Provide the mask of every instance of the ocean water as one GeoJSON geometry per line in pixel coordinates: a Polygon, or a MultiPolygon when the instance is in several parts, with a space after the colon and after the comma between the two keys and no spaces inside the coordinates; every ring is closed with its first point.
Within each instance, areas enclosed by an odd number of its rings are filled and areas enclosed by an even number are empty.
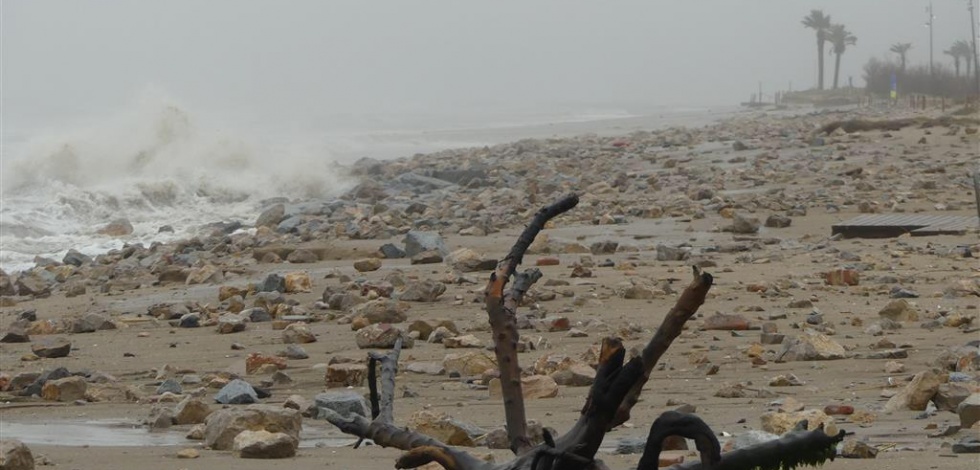
{"type": "Polygon", "coordinates": [[[637,112],[614,106],[569,106],[548,111],[438,114],[340,114],[284,124],[225,122],[157,96],[141,98],[124,108],[59,127],[25,127],[6,119],[0,168],[0,268],[9,273],[31,268],[37,255],[60,260],[70,247],[92,256],[129,243],[167,242],[195,235],[208,223],[236,221],[251,223],[269,198],[284,197],[294,200],[331,199],[357,183],[346,177],[342,166],[362,157],[388,159],[451,148],[491,145],[522,138],[564,136],[586,132],[621,134],[642,128],[701,123],[719,114],[708,108],[649,108],[637,112]],[[100,227],[118,218],[127,218],[134,227],[133,235],[114,239],[97,233],[100,227]],[[173,227],[173,233],[158,231],[164,224],[173,227]]]}

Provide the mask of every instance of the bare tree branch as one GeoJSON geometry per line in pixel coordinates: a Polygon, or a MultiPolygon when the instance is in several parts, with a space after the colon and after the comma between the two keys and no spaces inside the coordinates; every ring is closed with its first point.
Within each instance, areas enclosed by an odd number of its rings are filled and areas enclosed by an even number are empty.
{"type": "MultiPolygon", "coordinates": [[[[842,430],[835,435],[828,435],[824,432],[822,423],[816,430],[805,431],[806,420],[799,424],[796,430],[778,439],[722,454],[720,462],[714,467],[704,467],[700,461],[671,466],[669,470],[750,470],[759,468],[766,469],[792,469],[803,466],[817,466],[828,460],[834,460],[836,453],[836,445],[843,440],[846,432],[842,430]]],[[[637,470],[657,469],[655,461],[653,467],[638,466],[637,470]]]]}

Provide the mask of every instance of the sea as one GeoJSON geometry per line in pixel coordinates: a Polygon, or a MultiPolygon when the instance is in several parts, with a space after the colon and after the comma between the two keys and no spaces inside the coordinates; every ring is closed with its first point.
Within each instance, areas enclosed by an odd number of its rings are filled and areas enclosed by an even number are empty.
{"type": "Polygon", "coordinates": [[[22,122],[5,116],[0,144],[0,268],[9,274],[32,268],[38,256],[60,260],[70,248],[92,256],[133,243],[168,242],[195,236],[209,223],[239,221],[249,225],[270,199],[319,200],[336,198],[358,183],[345,176],[344,167],[361,158],[392,159],[453,148],[486,146],[528,138],[564,137],[586,133],[613,135],[672,126],[699,126],[738,112],[735,106],[669,106],[622,104],[564,104],[500,110],[477,110],[434,113],[326,113],[302,119],[233,118],[155,95],[134,99],[132,103],[69,120],[22,122]],[[100,235],[97,230],[111,221],[126,218],[134,228],[132,235],[116,238],[100,235]],[[169,225],[174,231],[159,230],[169,225]]]}

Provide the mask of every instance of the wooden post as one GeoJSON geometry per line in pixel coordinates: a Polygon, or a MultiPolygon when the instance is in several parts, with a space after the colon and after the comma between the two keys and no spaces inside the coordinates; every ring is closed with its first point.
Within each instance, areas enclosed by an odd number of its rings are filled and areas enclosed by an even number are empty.
{"type": "Polygon", "coordinates": [[[980,167],[976,167],[978,168],[974,171],[973,178],[973,183],[975,196],[977,207],[978,219],[980,219],[980,167]]]}

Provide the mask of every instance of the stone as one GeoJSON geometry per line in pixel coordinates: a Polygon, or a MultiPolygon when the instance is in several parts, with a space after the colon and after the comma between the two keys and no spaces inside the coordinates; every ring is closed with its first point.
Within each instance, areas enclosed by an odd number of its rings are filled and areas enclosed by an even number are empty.
{"type": "Polygon", "coordinates": [[[271,433],[265,430],[244,430],[233,439],[233,450],[238,453],[241,458],[270,459],[289,458],[295,456],[299,442],[297,438],[282,432],[271,433]]]}
{"type": "Polygon", "coordinates": [[[783,343],[784,345],[782,353],[779,356],[779,360],[789,361],[836,360],[846,358],[846,351],[842,345],[823,334],[812,331],[807,332],[783,343]]]}
{"type": "Polygon", "coordinates": [[[158,430],[170,428],[174,423],[173,410],[166,408],[161,405],[156,405],[151,410],[147,423],[151,430],[158,430]]]}
{"type": "Polygon", "coordinates": [[[157,395],[161,395],[164,393],[170,393],[178,395],[182,394],[182,388],[179,382],[173,378],[169,378],[161,383],[157,388],[155,392],[157,395]]]}
{"type": "Polygon", "coordinates": [[[489,271],[496,269],[497,264],[497,260],[493,259],[487,259],[482,255],[474,250],[467,248],[461,248],[449,254],[446,259],[451,266],[456,270],[462,273],[489,271]]]}
{"type": "Polygon", "coordinates": [[[431,375],[437,376],[446,374],[446,370],[444,366],[440,364],[432,362],[413,362],[408,364],[405,368],[406,371],[418,374],[431,375]]]}
{"type": "Polygon", "coordinates": [[[971,388],[964,384],[954,383],[953,382],[941,384],[932,400],[938,411],[945,411],[956,412],[959,405],[970,396],[973,392],[971,388]]]}
{"type": "Polygon", "coordinates": [[[408,326],[408,333],[417,332],[420,340],[429,340],[430,336],[436,329],[441,327],[455,335],[459,333],[459,332],[455,324],[449,320],[434,320],[420,319],[414,321],[408,326]]]}
{"type": "Polygon", "coordinates": [[[319,261],[319,259],[316,254],[308,250],[302,249],[297,249],[291,252],[290,252],[286,259],[289,263],[298,264],[304,264],[315,263],[319,261]]]}
{"type": "Polygon", "coordinates": [[[373,324],[358,330],[355,336],[355,342],[360,349],[393,349],[398,339],[402,339],[402,348],[411,348],[414,343],[411,337],[407,336],[402,330],[389,324],[373,324]]]}
{"type": "Polygon", "coordinates": [[[496,359],[491,355],[483,351],[467,351],[469,352],[455,353],[446,355],[442,364],[448,374],[456,373],[465,376],[478,376],[489,370],[496,370],[497,366],[496,359]]]}
{"type": "Polygon", "coordinates": [[[31,450],[24,444],[20,441],[12,439],[4,439],[0,440],[0,469],[5,470],[35,470],[35,461],[31,450]]]}
{"type": "Polygon", "coordinates": [[[92,263],[92,258],[80,252],[75,249],[69,249],[62,261],[64,264],[79,267],[92,263]]]}
{"type": "Polygon", "coordinates": [[[354,262],[353,266],[357,272],[370,272],[375,271],[381,268],[382,264],[381,259],[375,258],[369,258],[365,259],[362,259],[354,262]]]}
{"type": "Polygon", "coordinates": [[[772,214],[767,218],[765,222],[765,226],[771,228],[785,228],[790,226],[792,222],[791,218],[787,216],[779,214],[772,214]]]}
{"type": "Polygon", "coordinates": [[[363,364],[347,363],[340,363],[338,364],[332,364],[327,367],[325,378],[325,383],[328,388],[339,387],[359,387],[364,385],[367,374],[367,366],[363,364]]]}
{"type": "Polygon", "coordinates": [[[30,342],[30,337],[23,325],[16,323],[10,325],[7,331],[0,339],[0,343],[26,343],[30,342]]]}
{"type": "Polygon", "coordinates": [[[217,331],[220,334],[229,334],[244,331],[246,328],[246,324],[244,320],[240,315],[227,313],[222,315],[218,318],[217,331]]]}
{"type": "Polygon", "coordinates": [[[178,459],[195,459],[200,457],[200,452],[193,448],[186,448],[178,451],[176,455],[178,459]]]}
{"type": "Polygon", "coordinates": [[[74,376],[64,378],[55,380],[49,380],[44,383],[41,392],[41,397],[45,400],[49,401],[70,402],[84,399],[88,384],[82,377],[74,376]]]}
{"type": "Polygon", "coordinates": [[[248,383],[240,379],[236,379],[229,382],[219,390],[215,397],[216,402],[222,404],[247,404],[256,403],[259,399],[256,390],[248,383]]]}
{"type": "Polygon", "coordinates": [[[249,322],[255,323],[268,322],[273,320],[272,314],[264,308],[260,307],[253,307],[241,311],[237,316],[243,319],[247,318],[249,322]]]}
{"type": "Polygon", "coordinates": [[[24,273],[18,277],[14,285],[18,295],[39,298],[50,296],[52,286],[50,281],[36,274],[28,273],[24,273]]]}
{"type": "Polygon", "coordinates": [[[285,208],[284,204],[276,204],[262,211],[254,223],[255,227],[264,227],[275,228],[285,217],[285,208]]]}
{"type": "Polygon", "coordinates": [[[71,350],[71,342],[64,338],[60,337],[49,337],[38,340],[32,345],[31,350],[36,356],[43,358],[56,358],[67,357],[71,350]]]}
{"type": "Polygon", "coordinates": [[[817,429],[823,423],[825,431],[829,434],[833,434],[830,427],[834,424],[834,419],[820,410],[808,410],[800,412],[769,412],[765,413],[760,416],[762,430],[777,435],[782,435],[793,430],[800,421],[807,420],[807,430],[812,430],[817,429]]]}
{"type": "Polygon", "coordinates": [[[550,375],[558,385],[580,387],[592,385],[595,379],[596,370],[583,363],[573,363],[566,368],[553,372],[550,375]]]}
{"type": "Polygon", "coordinates": [[[885,412],[892,412],[906,409],[917,411],[925,410],[927,406],[937,392],[941,384],[946,381],[945,375],[937,373],[932,370],[927,370],[916,374],[903,390],[899,391],[895,396],[891,397],[885,405],[885,412]]]}
{"type": "Polygon", "coordinates": [[[379,251],[385,259],[394,259],[405,258],[407,255],[405,251],[391,243],[386,243],[380,247],[379,251]]]}
{"type": "Polygon", "coordinates": [[[761,223],[758,218],[745,216],[738,214],[734,217],[731,229],[732,232],[738,234],[753,234],[758,233],[761,223]]]}
{"type": "Polygon", "coordinates": [[[900,362],[896,361],[887,361],[884,367],[884,371],[889,374],[899,374],[905,372],[905,365],[900,362]]]}
{"type": "Polygon", "coordinates": [[[447,349],[464,348],[483,348],[483,341],[471,334],[467,335],[456,336],[449,338],[445,338],[442,342],[447,349]]]}
{"type": "Polygon", "coordinates": [[[177,404],[174,410],[174,420],[176,425],[188,425],[204,423],[206,419],[212,412],[208,404],[199,398],[188,396],[177,404]]]}
{"type": "Polygon", "coordinates": [[[316,342],[317,338],[305,323],[292,323],[282,330],[282,339],[285,344],[306,344],[316,342]]]}
{"type": "Polygon", "coordinates": [[[106,235],[112,237],[121,237],[132,234],[134,229],[128,219],[122,218],[113,221],[100,228],[98,231],[99,234],[106,235]]]}
{"type": "Polygon", "coordinates": [[[369,324],[386,323],[400,323],[407,320],[407,313],[411,307],[410,303],[388,299],[383,299],[379,298],[356,306],[351,310],[355,320],[351,324],[357,323],[362,327],[369,324]],[[356,321],[361,318],[363,321],[356,321]]]}
{"type": "Polygon", "coordinates": [[[918,316],[914,308],[904,299],[897,299],[890,302],[883,308],[879,312],[879,316],[896,322],[913,321],[918,321],[918,316]]]}
{"type": "Polygon", "coordinates": [[[278,292],[282,293],[286,291],[285,278],[276,273],[272,273],[267,275],[265,279],[260,283],[256,284],[256,292],[278,292]]]}
{"type": "Polygon", "coordinates": [[[434,250],[430,250],[419,253],[411,257],[410,264],[414,265],[429,264],[435,264],[443,262],[443,256],[439,252],[434,250]]]}
{"type": "Polygon", "coordinates": [[[309,355],[304,348],[296,344],[288,344],[285,350],[278,352],[277,355],[290,359],[297,360],[308,359],[309,355]]]}
{"type": "Polygon", "coordinates": [[[271,364],[278,370],[285,369],[287,366],[285,359],[281,357],[261,354],[259,353],[251,353],[246,357],[245,364],[245,372],[249,375],[256,373],[266,365],[271,364]]]}
{"type": "MultiPolygon", "coordinates": [[[[338,391],[334,392],[326,392],[315,395],[314,400],[314,406],[318,409],[323,408],[334,411],[342,416],[348,416],[354,414],[366,417],[370,417],[369,406],[363,395],[352,391],[338,391]]],[[[323,418],[322,414],[318,414],[317,418],[323,418]]]]}
{"type": "Polygon", "coordinates": [[[278,406],[268,405],[250,405],[243,408],[225,408],[210,414],[206,421],[204,436],[204,445],[215,450],[231,450],[236,436],[242,432],[248,430],[254,431],[263,430],[274,433],[283,432],[295,438],[298,442],[302,418],[299,411],[278,406]]]}
{"type": "Polygon", "coordinates": [[[403,242],[405,245],[405,252],[408,257],[414,257],[421,253],[429,251],[436,251],[439,255],[444,257],[449,253],[442,238],[438,233],[410,230],[405,236],[403,242]]]}
{"type": "Polygon", "coordinates": [[[951,449],[954,454],[980,454],[980,439],[974,436],[965,436],[956,443],[952,445],[951,449]]]}
{"type": "Polygon", "coordinates": [[[702,327],[705,330],[748,330],[750,326],[749,322],[744,316],[736,314],[726,314],[716,313],[710,317],[706,318],[702,327]]]}
{"type": "Polygon", "coordinates": [[[656,248],[656,259],[659,261],[682,261],[688,259],[690,256],[690,252],[688,249],[681,247],[672,247],[662,244],[658,244],[656,248]]]}
{"type": "Polygon", "coordinates": [[[72,322],[71,332],[76,334],[85,333],[89,333],[102,330],[108,330],[115,329],[115,325],[102,315],[95,313],[89,313],[79,318],[75,318],[72,322]]]}
{"type": "Polygon", "coordinates": [[[403,292],[398,296],[399,300],[415,302],[434,302],[446,291],[446,287],[444,283],[429,280],[415,282],[408,284],[403,292]]]}
{"type": "Polygon", "coordinates": [[[859,284],[860,278],[858,271],[851,269],[838,269],[825,273],[825,283],[832,286],[854,286],[859,284]]]}
{"type": "Polygon", "coordinates": [[[186,285],[209,284],[216,284],[224,281],[224,276],[222,270],[215,266],[209,264],[195,268],[189,268],[185,282],[186,285]]]}
{"type": "Polygon", "coordinates": [[[297,271],[295,272],[290,272],[285,274],[284,279],[284,293],[307,293],[312,291],[312,282],[309,273],[302,271],[297,271]]]}
{"type": "Polygon", "coordinates": [[[878,452],[878,449],[862,441],[855,440],[851,440],[844,443],[840,454],[842,458],[861,459],[871,459],[875,458],[878,452]]]}
{"type": "Polygon", "coordinates": [[[427,410],[422,410],[413,414],[408,421],[408,428],[436,439],[448,445],[474,447],[476,438],[485,434],[485,431],[475,426],[457,420],[444,413],[438,413],[427,410]]]}
{"type": "MultiPolygon", "coordinates": [[[[558,395],[558,385],[552,377],[547,375],[534,375],[521,378],[522,389],[522,393],[525,399],[532,399],[553,398],[558,395]]],[[[502,398],[502,390],[499,378],[494,378],[488,383],[489,392],[491,398],[502,398]]]]}
{"type": "Polygon", "coordinates": [[[792,386],[802,386],[806,383],[793,374],[786,374],[784,375],[779,375],[770,379],[769,386],[777,387],[792,386]]]}
{"type": "Polygon", "coordinates": [[[615,254],[619,246],[618,242],[606,240],[607,241],[599,241],[595,242],[590,245],[589,250],[593,255],[606,254],[615,254]]]}
{"type": "Polygon", "coordinates": [[[960,425],[962,429],[968,429],[972,428],[974,424],[980,421],[980,393],[974,393],[958,404],[956,411],[960,419],[960,425]]]}

